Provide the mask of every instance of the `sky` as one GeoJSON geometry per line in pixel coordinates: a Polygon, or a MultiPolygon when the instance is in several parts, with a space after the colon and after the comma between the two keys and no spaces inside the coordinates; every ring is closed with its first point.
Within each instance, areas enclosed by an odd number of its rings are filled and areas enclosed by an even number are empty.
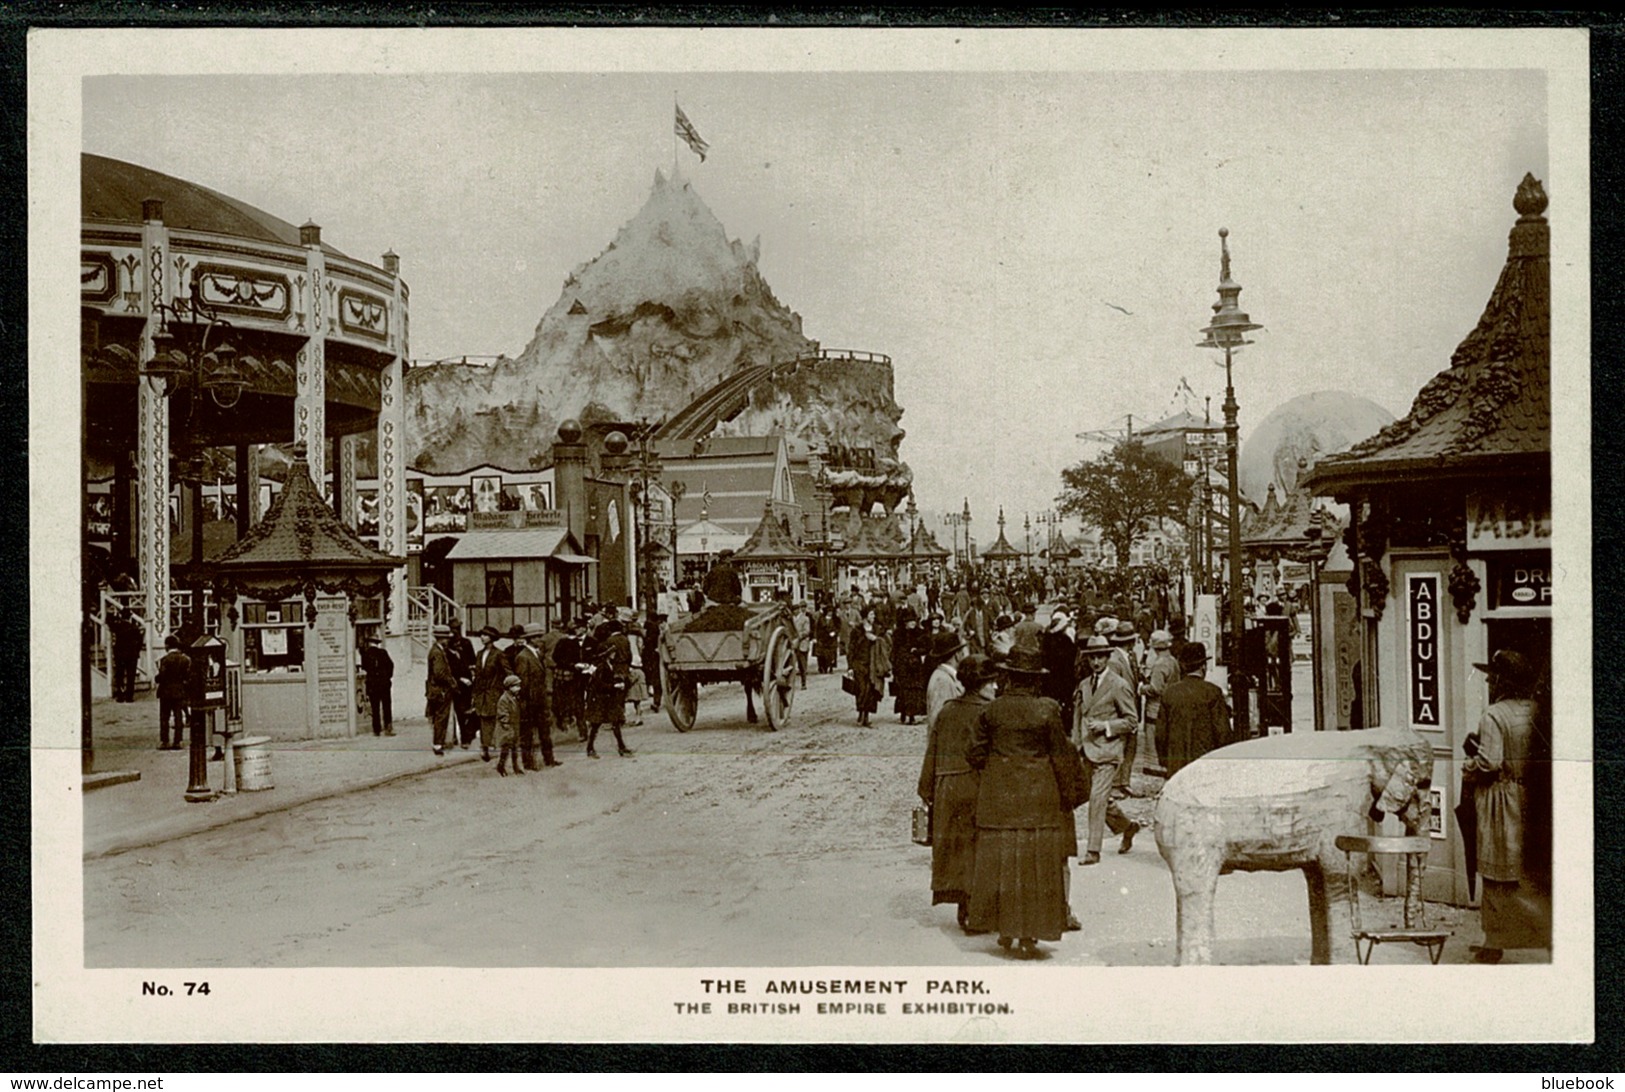
{"type": "MultiPolygon", "coordinates": [[[[1503,263],[1516,183],[1530,171],[1561,201],[1549,175],[1548,73],[1538,67],[1466,67],[1440,61],[1362,66],[1334,50],[1326,67],[1249,62],[1173,64],[1148,52],[1143,70],[1094,52],[947,71],[931,57],[856,71],[762,62],[756,71],[706,71],[691,53],[665,71],[656,52],[589,71],[416,71],[361,61],[325,73],[91,76],[83,82],[82,147],[211,186],[297,224],[313,218],[331,245],[366,261],[394,249],[410,286],[413,358],[520,353],[570,270],[597,255],[646,199],[655,170],[679,167],[734,238],[761,240],[761,274],[822,345],[890,354],[920,509],[935,517],[969,499],[980,543],[991,544],[1001,504],[1018,547],[1022,516],[1054,507],[1061,468],[1097,451],[1075,435],[1168,414],[1182,379],[1221,411],[1223,359],[1195,347],[1217,295],[1220,226],[1227,228],[1242,308],[1264,327],[1234,364],[1242,434],[1290,397],[1322,389],[1355,391],[1399,415],[1475,324],[1503,263]],[[703,163],[672,138],[673,97],[711,146],[703,163]]],[[[732,56],[716,68],[752,67],[732,56]]]]}

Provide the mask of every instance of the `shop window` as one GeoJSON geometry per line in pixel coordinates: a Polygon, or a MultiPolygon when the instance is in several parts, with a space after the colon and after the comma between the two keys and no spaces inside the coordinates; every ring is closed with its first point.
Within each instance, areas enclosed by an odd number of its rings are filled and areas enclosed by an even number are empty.
{"type": "Polygon", "coordinates": [[[249,601],[242,604],[242,627],[244,646],[244,669],[247,674],[278,674],[301,673],[304,665],[305,605],[302,600],[289,600],[276,603],[249,601]]]}

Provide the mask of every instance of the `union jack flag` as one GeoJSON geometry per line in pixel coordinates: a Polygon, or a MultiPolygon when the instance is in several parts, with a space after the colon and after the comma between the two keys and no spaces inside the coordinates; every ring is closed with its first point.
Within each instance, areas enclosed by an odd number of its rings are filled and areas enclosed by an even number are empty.
{"type": "Polygon", "coordinates": [[[693,152],[698,155],[702,163],[705,161],[705,154],[709,147],[708,143],[704,140],[682,110],[680,106],[675,104],[674,130],[676,135],[684,140],[693,152]]]}

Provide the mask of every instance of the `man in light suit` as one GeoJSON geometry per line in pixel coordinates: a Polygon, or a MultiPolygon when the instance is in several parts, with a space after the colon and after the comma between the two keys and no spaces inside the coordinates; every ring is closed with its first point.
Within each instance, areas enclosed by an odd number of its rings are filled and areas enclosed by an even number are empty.
{"type": "Polygon", "coordinates": [[[1138,729],[1138,704],[1134,692],[1118,673],[1107,668],[1113,645],[1103,636],[1092,636],[1082,651],[1090,668],[1078,685],[1074,697],[1073,742],[1078,745],[1092,778],[1088,809],[1088,847],[1080,865],[1097,865],[1106,827],[1121,838],[1119,853],[1128,853],[1140,826],[1126,818],[1111,796],[1113,782],[1123,758],[1126,738],[1138,729]]]}

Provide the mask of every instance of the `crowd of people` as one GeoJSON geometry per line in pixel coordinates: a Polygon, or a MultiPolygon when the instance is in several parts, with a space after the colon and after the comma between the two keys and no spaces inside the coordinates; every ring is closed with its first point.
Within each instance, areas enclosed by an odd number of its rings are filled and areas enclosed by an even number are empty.
{"type": "MultiPolygon", "coordinates": [[[[661,701],[658,667],[660,616],[648,622],[639,633],[616,608],[599,605],[560,626],[549,628],[539,623],[515,624],[505,634],[489,624],[478,631],[479,647],[463,633],[459,619],[435,626],[428,656],[425,696],[434,754],[444,754],[447,747],[471,748],[477,738],[485,762],[495,757],[497,773],[504,776],[561,765],[555,750],[555,734],[584,743],[586,757],[596,759],[599,733],[607,729],[623,758],[635,753],[624,740],[628,704],[638,713],[646,700],[658,712],[661,701]]],[[[387,654],[373,641],[362,657],[370,681],[376,663],[386,679],[376,696],[369,681],[374,734],[393,735],[388,713],[387,654]]]]}

